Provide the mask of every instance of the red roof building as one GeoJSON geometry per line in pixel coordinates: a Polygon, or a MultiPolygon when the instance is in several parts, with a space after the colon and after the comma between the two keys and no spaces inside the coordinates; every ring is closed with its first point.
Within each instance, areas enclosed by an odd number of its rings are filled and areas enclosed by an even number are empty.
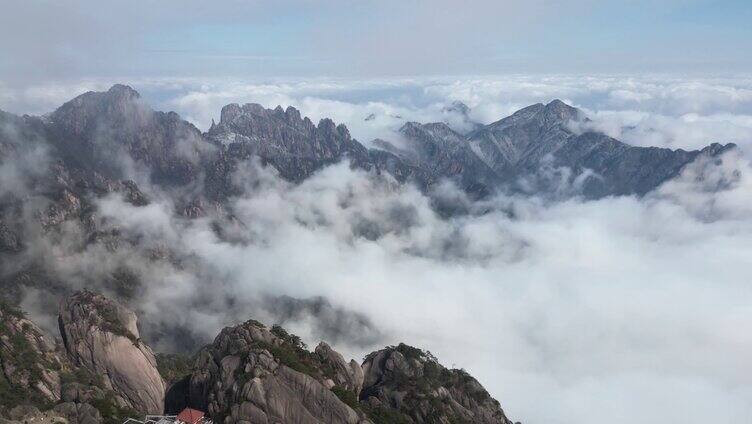
{"type": "Polygon", "coordinates": [[[186,408],[177,415],[176,421],[188,424],[198,424],[202,421],[204,416],[204,412],[200,411],[190,408],[186,408]]]}

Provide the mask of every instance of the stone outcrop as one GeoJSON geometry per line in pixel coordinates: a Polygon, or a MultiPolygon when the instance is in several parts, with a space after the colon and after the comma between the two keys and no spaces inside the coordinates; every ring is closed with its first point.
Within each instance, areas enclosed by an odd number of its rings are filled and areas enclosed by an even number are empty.
{"type": "Polygon", "coordinates": [[[155,357],[151,349],[140,340],[136,317],[133,312],[101,295],[85,291],[74,294],[61,303],[59,322],[64,344],[69,357],[76,366],[82,367],[94,374],[103,378],[105,387],[112,390],[117,396],[117,402],[122,406],[126,406],[143,413],[158,414],[163,410],[165,391],[165,385],[157,369],[155,357]]]}
{"type": "Polygon", "coordinates": [[[0,302],[0,387],[0,423],[3,417],[19,422],[85,424],[97,424],[102,422],[102,414],[90,403],[105,400],[108,394],[99,387],[68,380],[75,380],[79,370],[71,364],[62,348],[19,310],[3,302],[0,302]]]}
{"type": "Polygon", "coordinates": [[[162,413],[162,404],[166,405],[166,413],[177,413],[187,406],[206,411],[215,422],[228,423],[376,424],[387,423],[453,423],[510,424],[499,405],[476,380],[463,371],[446,369],[429,353],[404,345],[386,348],[368,355],[362,366],[352,360],[348,362],[323,341],[312,351],[296,336],[275,325],[269,328],[254,320],[222,330],[213,343],[200,351],[191,366],[175,355],[161,358],[163,371],[173,375],[168,399],[164,393],[164,383],[157,371],[152,351],[139,339],[134,313],[101,295],[85,291],[77,293],[62,302],[59,322],[67,356],[18,310],[2,304],[0,335],[2,362],[1,389],[0,417],[26,422],[85,424],[121,421],[127,417],[150,413],[162,413]],[[9,362],[9,353],[27,360],[23,364],[9,362]]]}
{"type": "Polygon", "coordinates": [[[401,344],[399,346],[386,348],[368,355],[363,363],[364,383],[360,398],[374,413],[385,410],[398,412],[401,422],[430,423],[447,423],[511,424],[496,400],[491,397],[478,381],[462,370],[448,369],[439,364],[433,356],[416,348],[401,344]]]}
{"type": "Polygon", "coordinates": [[[324,383],[331,388],[337,386],[352,392],[357,395],[359,394],[363,384],[363,372],[361,366],[355,361],[346,362],[341,354],[333,350],[329,345],[324,342],[320,342],[315,351],[324,366],[331,371],[331,378],[324,383]]]}
{"type": "Polygon", "coordinates": [[[326,355],[326,363],[317,354],[305,350],[299,340],[278,327],[270,329],[255,321],[249,321],[241,325],[224,329],[210,345],[199,353],[194,372],[190,378],[189,397],[191,406],[207,411],[215,419],[228,424],[249,422],[254,423],[344,423],[355,424],[368,422],[362,415],[340,400],[327,384],[338,377],[327,366],[330,356],[326,355]]]}
{"type": "Polygon", "coordinates": [[[276,325],[270,329],[252,320],[238,326],[225,328],[212,344],[199,352],[192,375],[185,381],[186,405],[207,411],[213,419],[227,423],[251,422],[256,423],[456,423],[511,424],[500,406],[476,380],[464,371],[446,369],[429,353],[404,345],[386,348],[368,355],[362,367],[354,361],[348,362],[327,344],[321,342],[312,353],[297,338],[276,325]]]}

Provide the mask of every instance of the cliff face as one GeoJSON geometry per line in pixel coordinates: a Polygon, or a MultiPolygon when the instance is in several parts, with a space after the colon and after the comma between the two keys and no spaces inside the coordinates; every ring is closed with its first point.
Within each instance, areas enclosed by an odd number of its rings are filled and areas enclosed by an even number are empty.
{"type": "Polygon", "coordinates": [[[144,413],[159,414],[163,409],[165,393],[165,385],[157,369],[155,356],[149,347],[140,340],[135,313],[101,295],[88,292],[79,292],[61,303],[59,322],[62,336],[67,352],[73,363],[103,378],[105,387],[111,389],[116,393],[118,403],[144,413]]]}
{"type": "Polygon", "coordinates": [[[348,158],[354,166],[368,168],[369,162],[367,149],[351,137],[345,125],[336,125],[331,119],[323,119],[316,125],[307,117],[301,118],[300,112],[293,107],[270,109],[266,109],[257,104],[246,104],[242,106],[235,104],[230,104],[222,108],[220,122],[212,127],[206,134],[207,138],[217,144],[231,146],[230,152],[240,152],[241,145],[265,162],[273,165],[284,178],[294,181],[300,181],[324,166],[348,158]]]}

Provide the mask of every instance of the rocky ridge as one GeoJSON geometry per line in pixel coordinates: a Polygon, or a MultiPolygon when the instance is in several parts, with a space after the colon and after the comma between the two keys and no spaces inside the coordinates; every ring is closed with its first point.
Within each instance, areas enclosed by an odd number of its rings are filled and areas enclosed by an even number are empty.
{"type": "Polygon", "coordinates": [[[14,421],[57,422],[92,424],[103,422],[114,423],[143,414],[175,413],[187,407],[203,410],[217,423],[375,423],[469,423],[510,424],[499,405],[476,380],[463,371],[446,369],[429,353],[402,344],[371,353],[361,365],[354,361],[347,361],[323,341],[312,351],[296,336],[277,326],[268,327],[254,320],[223,329],[213,342],[194,355],[188,366],[173,367],[183,377],[174,379],[165,398],[162,383],[147,346],[139,339],[134,313],[99,294],[85,291],[76,293],[61,303],[60,324],[63,343],[55,343],[18,310],[3,305],[4,324],[0,337],[3,370],[0,388],[5,394],[0,402],[0,418],[14,421]],[[27,356],[27,365],[10,364],[8,354],[27,356]],[[29,344],[19,347],[8,343],[15,337],[21,337],[29,344]]]}
{"type": "Polygon", "coordinates": [[[349,362],[323,342],[312,352],[295,336],[276,326],[269,329],[259,322],[251,320],[238,326],[225,328],[211,345],[199,351],[192,373],[178,387],[183,391],[182,402],[167,406],[170,412],[188,406],[205,410],[217,420],[227,423],[255,422],[262,423],[290,422],[303,423],[471,423],[510,424],[500,406],[476,380],[463,371],[446,369],[430,354],[403,344],[371,353],[361,366],[353,361],[349,362]]]}
{"type": "MultiPolygon", "coordinates": [[[[26,317],[22,311],[6,304],[0,306],[0,353],[2,368],[0,379],[0,418],[26,422],[86,424],[106,423],[119,423],[128,418],[151,412],[161,413],[163,409],[162,397],[151,404],[137,400],[150,395],[139,377],[152,374],[153,368],[132,354],[132,347],[119,344],[117,339],[131,335],[135,323],[133,313],[100,295],[81,291],[63,302],[64,307],[61,312],[61,334],[66,342],[56,341],[26,317]],[[117,321],[92,327],[92,308],[102,309],[109,306],[117,321]],[[84,344],[97,347],[84,352],[80,349],[81,343],[70,343],[74,339],[80,339],[83,331],[89,331],[84,344]],[[121,361],[111,361],[114,351],[121,361]],[[101,364],[107,364],[104,370],[101,364]]],[[[145,351],[149,348],[141,342],[145,351]]]]}

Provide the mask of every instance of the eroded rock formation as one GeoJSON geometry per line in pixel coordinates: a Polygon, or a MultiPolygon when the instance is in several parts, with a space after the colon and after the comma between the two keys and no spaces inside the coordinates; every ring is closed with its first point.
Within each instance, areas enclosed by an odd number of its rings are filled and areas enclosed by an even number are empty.
{"type": "Polygon", "coordinates": [[[152,351],[140,338],[135,314],[131,311],[115,302],[95,293],[84,291],[67,298],[61,305],[59,321],[65,347],[73,363],[103,378],[105,386],[117,394],[119,403],[144,413],[159,414],[163,409],[165,390],[165,384],[157,369],[155,356],[152,351]]]}

